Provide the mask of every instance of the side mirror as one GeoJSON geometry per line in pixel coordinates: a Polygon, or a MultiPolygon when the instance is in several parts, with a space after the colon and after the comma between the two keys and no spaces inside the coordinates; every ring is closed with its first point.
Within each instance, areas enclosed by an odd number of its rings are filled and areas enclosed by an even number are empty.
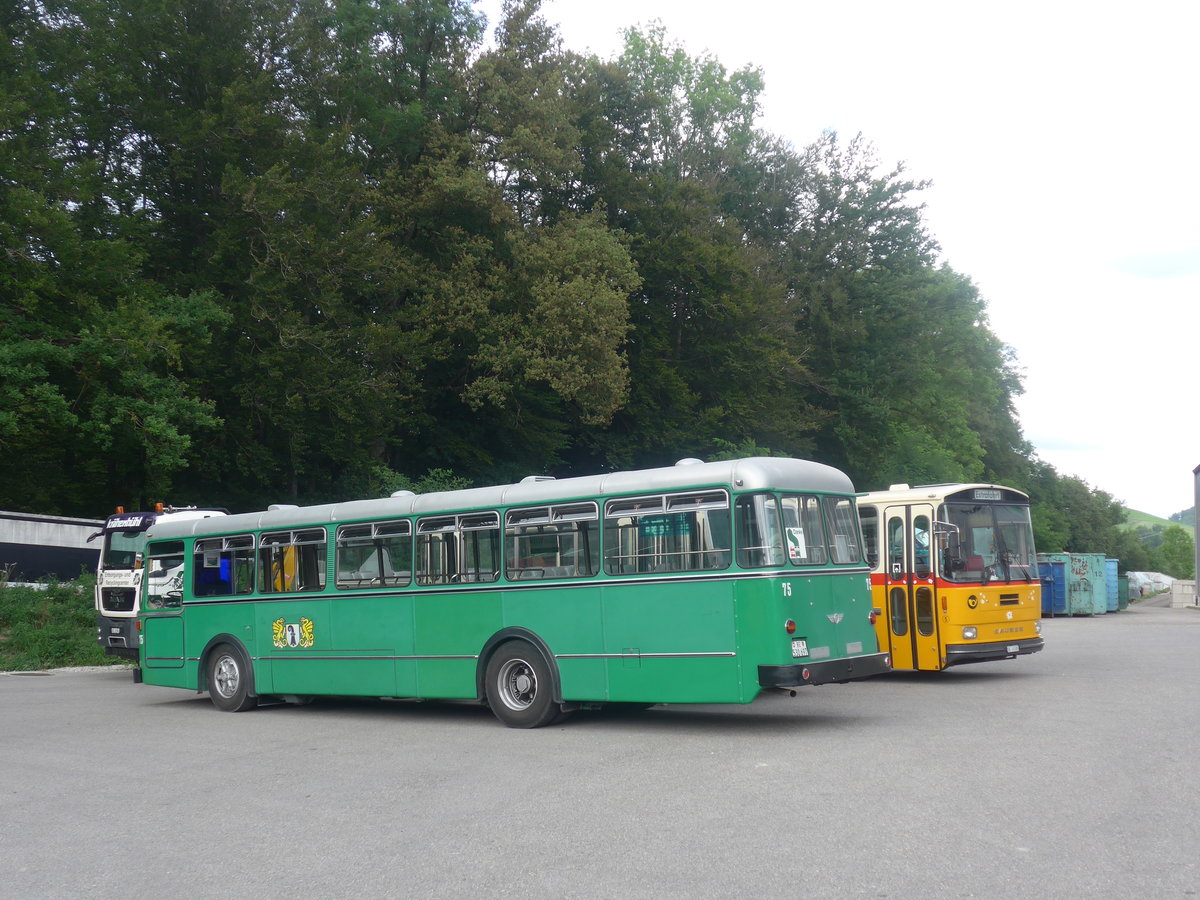
{"type": "Polygon", "coordinates": [[[959,528],[952,523],[940,521],[934,521],[935,535],[946,535],[946,545],[943,551],[943,562],[947,571],[961,570],[964,566],[959,528]]]}

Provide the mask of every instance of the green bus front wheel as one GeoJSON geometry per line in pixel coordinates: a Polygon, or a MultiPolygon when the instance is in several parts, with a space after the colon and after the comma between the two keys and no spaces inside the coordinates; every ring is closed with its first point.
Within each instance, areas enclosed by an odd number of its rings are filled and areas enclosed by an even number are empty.
{"type": "Polygon", "coordinates": [[[250,693],[250,670],[242,655],[230,645],[222,644],[214,648],[209,658],[208,673],[208,687],[210,698],[215,706],[222,711],[238,712],[247,710],[257,706],[257,698],[250,693]]]}

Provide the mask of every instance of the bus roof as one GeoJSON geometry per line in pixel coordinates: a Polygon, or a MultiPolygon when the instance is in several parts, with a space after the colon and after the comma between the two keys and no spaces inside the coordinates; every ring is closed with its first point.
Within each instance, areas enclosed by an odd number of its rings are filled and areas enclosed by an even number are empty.
{"type": "Polygon", "coordinates": [[[151,530],[151,539],[357,521],[372,519],[534,505],[592,498],[724,486],[739,490],[777,489],[853,495],[854,489],[850,479],[838,469],[812,461],[787,458],[759,457],[707,463],[683,459],[675,466],[560,479],[526,479],[520,483],[416,495],[410,494],[305,507],[282,506],[259,512],[239,514],[210,519],[156,523],[151,530]]]}
{"type": "MultiPolygon", "coordinates": [[[[868,503],[889,502],[902,503],[924,501],[939,501],[956,494],[978,490],[1000,491],[1027,500],[1029,496],[1016,489],[1001,485],[986,483],[946,483],[940,484],[910,486],[906,484],[892,485],[888,490],[869,492],[862,492],[858,494],[859,501],[868,503]]],[[[993,501],[1001,497],[991,497],[993,501]]],[[[969,496],[960,499],[971,499],[969,496]]]]}

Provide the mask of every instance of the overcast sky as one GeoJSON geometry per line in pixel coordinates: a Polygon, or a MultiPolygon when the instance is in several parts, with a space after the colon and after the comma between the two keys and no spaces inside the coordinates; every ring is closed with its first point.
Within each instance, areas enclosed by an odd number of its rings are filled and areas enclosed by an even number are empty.
{"type": "MultiPolygon", "coordinates": [[[[1200,3],[1171,0],[1113,3],[1012,0],[1003,4],[957,0],[737,0],[546,0],[543,15],[558,25],[566,47],[607,58],[619,53],[624,28],[661,20],[669,37],[695,56],[711,53],[730,70],[753,64],[765,73],[761,126],[802,148],[830,128],[848,139],[860,132],[874,144],[884,167],[903,161],[911,175],[934,183],[923,195],[928,228],[942,246],[944,260],[981,287],[994,333],[1016,350],[1026,392],[1017,402],[1024,433],[1041,459],[1140,510],[1164,517],[1194,505],[1192,470],[1200,464],[1200,118],[1200,3]]],[[[495,22],[501,0],[485,0],[477,5],[495,22]]]]}

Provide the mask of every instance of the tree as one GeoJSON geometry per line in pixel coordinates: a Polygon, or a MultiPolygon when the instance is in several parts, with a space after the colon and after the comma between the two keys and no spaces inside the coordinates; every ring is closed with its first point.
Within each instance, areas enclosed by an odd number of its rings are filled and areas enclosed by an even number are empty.
{"type": "Polygon", "coordinates": [[[521,223],[529,225],[552,223],[564,212],[590,210],[591,204],[581,204],[576,194],[580,167],[579,147],[581,140],[578,123],[584,114],[577,97],[581,79],[581,58],[562,50],[560,37],[539,13],[540,0],[505,0],[501,21],[496,30],[496,46],[476,60],[469,73],[470,117],[480,159],[490,180],[502,191],[505,201],[521,223]]]}
{"type": "Polygon", "coordinates": [[[1117,533],[1115,543],[1109,552],[1111,556],[1118,559],[1122,571],[1153,571],[1155,567],[1152,558],[1152,552],[1131,532],[1125,529],[1120,529],[1117,533]]]}
{"type": "Polygon", "coordinates": [[[936,262],[936,246],[926,232],[914,197],[926,184],[906,178],[902,166],[882,171],[871,147],[860,136],[843,145],[837,135],[829,132],[807,151],[808,173],[798,198],[799,218],[789,241],[788,267],[796,326],[797,350],[813,373],[804,395],[825,423],[816,439],[816,453],[824,460],[844,468],[857,483],[875,485],[903,482],[976,480],[1020,473],[1015,461],[1025,450],[1011,400],[1020,387],[1005,349],[988,328],[984,301],[969,279],[936,262]]]}
{"type": "Polygon", "coordinates": [[[533,139],[488,130],[529,119],[533,103],[508,109],[516,94],[496,86],[496,72],[520,72],[544,54],[537,41],[515,36],[530,25],[528,8],[512,6],[504,43],[472,68],[467,62],[478,40],[479,22],[464,3],[391,3],[339,9],[331,24],[316,6],[302,6],[296,23],[295,81],[284,84],[280,105],[295,110],[294,122],[281,139],[285,161],[266,168],[227,168],[222,190],[232,209],[217,244],[249,263],[228,268],[239,276],[221,288],[244,311],[229,339],[240,350],[230,367],[213,366],[231,423],[216,459],[232,459],[259,484],[286,481],[292,498],[325,496],[380,465],[411,472],[442,465],[490,479],[505,471],[554,463],[571,422],[604,422],[625,397],[625,298],[637,283],[624,244],[601,220],[564,209],[552,217],[525,213],[532,187],[511,192],[477,154],[491,147],[507,167],[536,156],[533,139]]]}
{"type": "Polygon", "coordinates": [[[1187,525],[1195,526],[1196,522],[1196,510],[1194,506],[1187,509],[1172,514],[1168,517],[1169,521],[1176,522],[1187,525]]]}
{"type": "Polygon", "coordinates": [[[0,276],[0,376],[0,506],[91,515],[118,502],[135,503],[168,489],[173,475],[187,464],[195,433],[218,425],[213,406],[182,374],[182,363],[192,348],[205,345],[223,318],[210,293],[174,293],[144,275],[143,229],[131,212],[135,204],[117,148],[126,135],[100,97],[109,98],[112,77],[97,64],[96,45],[109,45],[95,30],[96,4],[18,7],[4,23],[7,48],[0,69],[4,103],[0,133],[6,153],[0,155],[0,249],[6,261],[0,276]]]}
{"type": "Polygon", "coordinates": [[[770,441],[772,446],[801,446],[812,423],[793,399],[804,369],[787,345],[786,288],[769,245],[767,203],[788,203],[784,195],[749,191],[756,178],[769,181],[772,173],[756,171],[758,163],[784,164],[778,145],[766,141],[752,128],[762,76],[751,68],[730,73],[712,57],[692,57],[668,42],[661,27],[627,32],[625,48],[615,63],[585,62],[586,76],[573,82],[587,117],[578,123],[582,161],[574,202],[605,210],[611,226],[625,232],[642,283],[630,299],[629,361],[631,393],[608,429],[580,428],[567,466],[579,469],[670,462],[682,455],[706,455],[721,441],[770,441]]]}
{"type": "Polygon", "coordinates": [[[1151,556],[1153,568],[1178,579],[1195,579],[1195,546],[1193,538],[1180,526],[1174,524],[1165,527],[1162,544],[1151,556]]]}
{"type": "Polygon", "coordinates": [[[828,134],[800,151],[755,127],[763,74],[685,52],[659,26],[629,32],[620,57],[606,61],[565,51],[534,0],[506,0],[494,47],[482,49],[482,20],[465,0],[253,0],[227,8],[186,0],[55,0],[10,6],[0,53],[0,287],[12,302],[0,308],[0,498],[12,505],[91,513],[137,496],[247,508],[271,502],[340,499],[434,471],[488,483],[536,472],[590,472],[761,448],[843,466],[859,484],[981,478],[1046,489],[1047,540],[1064,544],[1101,533],[1057,512],[1071,488],[1031,465],[1011,405],[1020,387],[1011,356],[988,329],[984,300],[969,279],[941,264],[921,217],[920,182],[878,162],[867,141],[828,134]]]}
{"type": "Polygon", "coordinates": [[[1030,490],[1036,545],[1040,552],[1104,553],[1117,558],[1121,549],[1128,547],[1128,542],[1122,539],[1120,527],[1126,516],[1124,509],[1106,492],[1094,488],[1078,477],[1061,475],[1051,466],[1035,459],[1030,490]]]}

